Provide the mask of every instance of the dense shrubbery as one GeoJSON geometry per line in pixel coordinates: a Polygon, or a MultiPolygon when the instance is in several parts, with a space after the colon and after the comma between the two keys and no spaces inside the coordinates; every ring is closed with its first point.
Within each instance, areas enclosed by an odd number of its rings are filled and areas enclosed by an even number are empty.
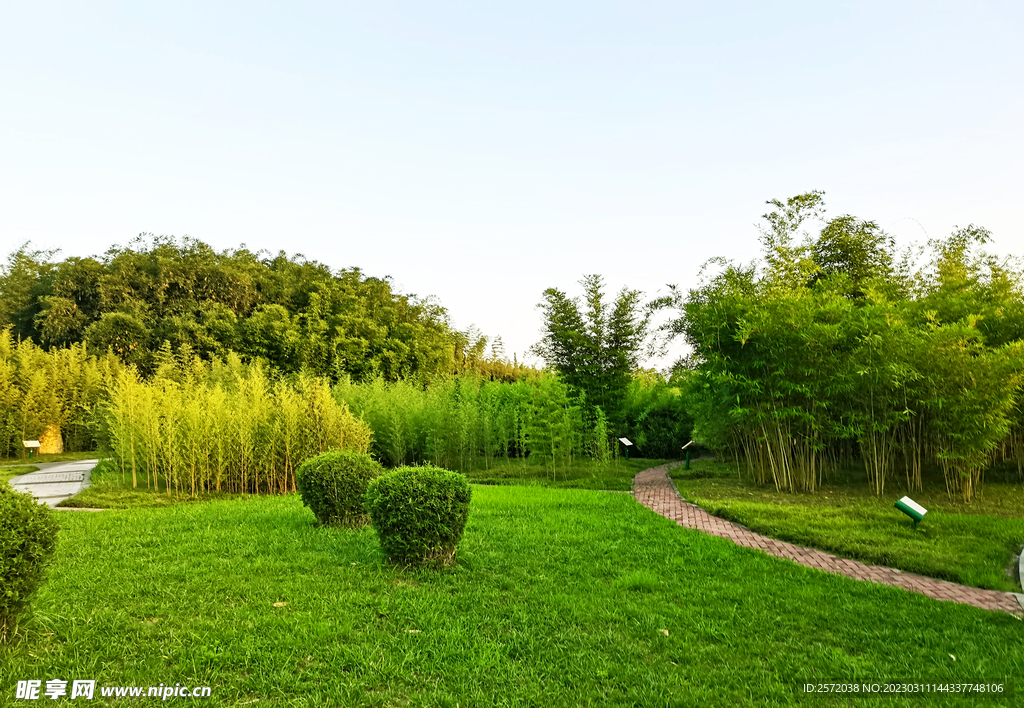
{"type": "Polygon", "coordinates": [[[450,326],[446,310],[429,300],[396,293],[389,279],[369,277],[356,268],[333,271],[327,266],[298,255],[252,253],[244,248],[219,252],[202,242],[190,238],[140,237],[128,247],[113,247],[101,257],[54,260],[54,253],[21,249],[10,255],[7,264],[0,267],[0,328],[12,325],[15,338],[31,339],[49,349],[87,342],[91,352],[111,351],[147,377],[154,369],[160,348],[167,341],[175,352],[186,346],[203,359],[225,358],[230,351],[284,373],[304,372],[333,379],[346,374],[359,381],[380,375],[389,380],[411,377],[425,380],[471,369],[514,381],[523,368],[501,356],[499,340],[488,358],[484,356],[486,341],[477,331],[458,332],[450,326]]]}
{"type": "Polygon", "coordinates": [[[382,548],[390,561],[403,564],[417,564],[434,563],[445,565],[452,563],[467,521],[471,492],[468,482],[462,474],[430,466],[418,467],[401,467],[373,480],[367,492],[367,507],[382,548]]]}
{"type": "Polygon", "coordinates": [[[242,365],[235,354],[210,364],[194,357],[180,356],[175,360],[166,349],[152,379],[142,382],[131,368],[114,378],[107,418],[109,448],[124,477],[130,477],[134,486],[141,485],[192,494],[203,491],[287,493],[296,489],[295,470],[305,460],[333,448],[368,452],[371,430],[334,399],[326,381],[302,375],[287,379],[270,375],[257,365],[242,365]]]}
{"type": "Polygon", "coordinates": [[[720,262],[721,272],[684,296],[679,290],[673,299],[683,316],[672,324],[693,348],[688,393],[700,442],[735,455],[756,478],[784,490],[813,491],[829,469],[847,465],[856,453],[863,462],[872,488],[881,495],[890,479],[905,478],[907,487],[921,489],[923,465],[942,471],[948,492],[969,500],[978,491],[984,469],[999,457],[1024,463],[1021,386],[1024,381],[1024,276],[1019,262],[979,252],[989,233],[976,227],[956,230],[948,239],[928,243],[934,258],[922,267],[915,266],[910,251],[899,259],[890,240],[874,223],[843,216],[827,221],[818,238],[799,245],[794,240],[802,221],[821,216],[821,194],[811,193],[773,204],[776,210],[766,215],[764,268],[720,262]]]}
{"type": "Polygon", "coordinates": [[[313,513],[321,525],[360,526],[370,522],[366,509],[366,494],[369,483],[384,472],[382,466],[367,454],[348,450],[336,450],[327,452],[307,460],[300,466],[296,474],[298,488],[304,503],[313,513]]]}
{"type": "Polygon", "coordinates": [[[58,527],[51,511],[47,506],[38,503],[32,495],[14,491],[5,485],[0,485],[0,642],[6,642],[13,634],[20,616],[26,607],[31,596],[42,580],[45,565],[55,549],[58,527]]]}
{"type": "Polygon", "coordinates": [[[110,383],[125,367],[115,356],[92,357],[87,355],[85,347],[80,345],[46,351],[27,341],[16,342],[9,329],[0,329],[0,458],[23,453],[22,440],[37,439],[48,426],[55,425],[61,429],[65,451],[94,450],[102,425],[102,404],[107,400],[110,383]]]}
{"type": "Polygon", "coordinates": [[[366,421],[374,431],[373,450],[378,459],[391,466],[426,463],[463,471],[480,466],[488,467],[497,459],[526,458],[556,468],[582,456],[606,461],[614,452],[608,441],[612,432],[601,420],[595,425],[587,425],[580,405],[571,398],[568,388],[555,376],[544,373],[516,383],[490,382],[478,376],[466,375],[435,382],[426,388],[407,382],[388,383],[381,380],[359,385],[343,382],[335,387],[335,395],[366,421]]]}

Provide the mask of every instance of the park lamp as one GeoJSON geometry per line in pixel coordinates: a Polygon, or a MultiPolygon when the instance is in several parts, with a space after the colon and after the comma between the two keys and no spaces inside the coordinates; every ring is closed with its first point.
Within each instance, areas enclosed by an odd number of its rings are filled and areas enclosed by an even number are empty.
{"type": "Polygon", "coordinates": [[[905,495],[903,498],[896,502],[894,506],[913,520],[915,528],[920,522],[928,511],[905,495]]]}
{"type": "MultiPolygon", "coordinates": [[[[688,451],[687,451],[686,456],[685,469],[688,470],[690,469],[690,455],[688,451]]],[[[682,450],[685,450],[695,442],[692,440],[682,447],[682,450]]]]}
{"type": "Polygon", "coordinates": [[[634,444],[628,439],[624,437],[618,439],[625,447],[625,459],[628,460],[629,458],[629,448],[634,444]]]}

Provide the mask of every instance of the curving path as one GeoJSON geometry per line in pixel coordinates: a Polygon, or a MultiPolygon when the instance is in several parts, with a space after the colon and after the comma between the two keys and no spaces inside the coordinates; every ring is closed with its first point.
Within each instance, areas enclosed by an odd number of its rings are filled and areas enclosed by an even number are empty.
{"type": "Polygon", "coordinates": [[[668,465],[662,465],[636,474],[633,484],[633,495],[637,501],[660,515],[675,521],[681,526],[731,540],[738,545],[761,550],[771,555],[793,561],[802,565],[860,580],[898,587],[925,595],[936,600],[958,602],[989,610],[1002,610],[1019,616],[1024,615],[1024,595],[969,587],[905,572],[899,570],[836,557],[825,552],[788,543],[757,534],[741,526],[711,515],[701,508],[683,499],[667,475],[668,465]]]}
{"type": "Polygon", "coordinates": [[[8,483],[13,488],[19,491],[33,494],[39,501],[51,507],[89,486],[92,469],[99,463],[97,459],[48,463],[37,463],[38,471],[12,478],[8,483]]]}

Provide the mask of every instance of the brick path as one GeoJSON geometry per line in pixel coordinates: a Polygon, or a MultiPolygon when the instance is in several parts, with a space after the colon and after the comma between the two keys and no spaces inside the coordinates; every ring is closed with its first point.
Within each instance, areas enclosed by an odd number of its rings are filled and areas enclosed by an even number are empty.
{"type": "Polygon", "coordinates": [[[860,580],[895,586],[939,600],[958,602],[989,610],[1002,610],[1018,615],[1024,615],[1024,610],[1013,593],[973,588],[880,566],[876,566],[834,556],[824,552],[765,537],[730,522],[711,515],[699,507],[683,500],[667,475],[668,464],[638,473],[633,482],[633,496],[642,504],[660,515],[675,521],[681,526],[731,540],[738,545],[758,549],[777,557],[794,561],[802,565],[860,580]]]}

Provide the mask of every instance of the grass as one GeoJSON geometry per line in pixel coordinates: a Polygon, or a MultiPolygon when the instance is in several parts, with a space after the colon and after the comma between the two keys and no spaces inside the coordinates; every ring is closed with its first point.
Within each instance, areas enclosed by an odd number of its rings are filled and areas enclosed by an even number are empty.
{"type": "Polygon", "coordinates": [[[519,485],[537,485],[557,488],[620,491],[631,491],[633,478],[640,471],[662,464],[667,460],[630,459],[618,458],[612,462],[603,464],[588,460],[578,461],[568,466],[556,466],[554,472],[550,466],[527,463],[521,460],[502,462],[491,465],[488,469],[478,468],[466,473],[471,481],[478,484],[519,485]]]}
{"type": "Polygon", "coordinates": [[[910,494],[929,511],[916,530],[909,519],[892,506],[906,492],[895,487],[883,497],[874,497],[857,476],[842,477],[813,494],[793,494],[740,481],[730,465],[697,459],[688,471],[678,468],[671,472],[682,495],[711,513],[736,522],[771,537],[819,549],[861,561],[883,565],[977,587],[1020,592],[1019,582],[1007,572],[1024,539],[1024,488],[1019,484],[986,484],[981,497],[971,504],[949,499],[939,481],[933,481],[927,492],[910,494]]]}
{"type": "MultiPolygon", "coordinates": [[[[469,481],[479,484],[541,486],[561,488],[630,491],[635,474],[647,468],[661,464],[664,460],[618,460],[602,466],[588,461],[564,467],[558,466],[553,480],[550,467],[519,462],[504,462],[468,472],[469,481]]],[[[59,503],[59,507],[117,509],[166,507],[185,502],[205,501],[236,498],[240,496],[221,492],[203,493],[194,497],[173,492],[169,496],[164,488],[132,487],[130,477],[124,478],[110,460],[103,460],[93,470],[90,486],[74,496],[59,503]]]]}
{"type": "Polygon", "coordinates": [[[39,469],[34,465],[10,465],[0,467],[0,485],[6,485],[12,478],[33,472],[39,469]]]}
{"type": "Polygon", "coordinates": [[[26,455],[14,458],[10,458],[0,459],[0,468],[13,465],[34,465],[46,463],[76,461],[102,457],[102,453],[94,451],[82,451],[78,452],[69,452],[57,454],[44,454],[34,455],[31,459],[26,455]]]}
{"type": "Polygon", "coordinates": [[[172,489],[169,495],[165,486],[157,487],[147,487],[144,479],[140,480],[141,486],[132,488],[130,475],[124,477],[116,468],[112,460],[101,460],[91,472],[90,486],[84,489],[77,494],[59,503],[58,507],[111,509],[154,508],[172,506],[185,502],[207,501],[221,499],[230,499],[242,495],[235,495],[224,492],[203,492],[194,497],[177,493],[172,489]]]}
{"type": "MultiPolygon", "coordinates": [[[[1024,670],[1020,619],[815,571],[682,528],[636,504],[628,495],[536,487],[477,486],[457,566],[441,572],[399,568],[384,564],[372,530],[320,529],[295,495],[57,517],[62,527],[56,558],[18,645],[0,648],[0,691],[11,701],[17,679],[92,678],[98,686],[175,684],[212,687],[208,705],[482,706],[851,705],[847,696],[801,694],[802,683],[839,680],[1002,681],[1009,687],[1024,670]]],[[[971,705],[1012,705],[1013,693],[972,697],[971,705]]],[[[935,693],[927,705],[959,705],[963,697],[935,693]]],[[[894,705],[886,696],[857,698],[856,705],[894,705]]]]}

